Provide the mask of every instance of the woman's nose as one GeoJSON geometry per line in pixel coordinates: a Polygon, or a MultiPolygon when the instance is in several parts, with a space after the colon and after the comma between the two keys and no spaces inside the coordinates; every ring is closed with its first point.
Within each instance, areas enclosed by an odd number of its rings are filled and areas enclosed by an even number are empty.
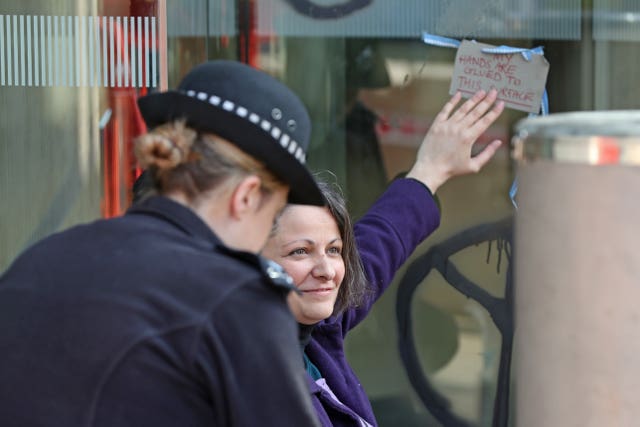
{"type": "Polygon", "coordinates": [[[312,274],[316,277],[321,277],[327,279],[325,280],[330,280],[334,278],[336,273],[335,269],[330,261],[326,255],[319,256],[313,269],[312,274]]]}

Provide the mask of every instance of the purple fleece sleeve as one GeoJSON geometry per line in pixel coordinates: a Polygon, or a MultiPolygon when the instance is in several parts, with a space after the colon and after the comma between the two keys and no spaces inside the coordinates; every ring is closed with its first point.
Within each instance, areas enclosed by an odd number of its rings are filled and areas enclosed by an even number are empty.
{"type": "Polygon", "coordinates": [[[355,309],[351,309],[344,313],[342,321],[343,334],[363,320],[371,309],[374,302],[380,297],[390,284],[396,272],[408,258],[419,244],[439,226],[440,214],[436,201],[427,188],[421,183],[412,179],[399,179],[392,182],[385,192],[355,225],[355,234],[358,248],[372,292],[363,305],[355,309]]]}

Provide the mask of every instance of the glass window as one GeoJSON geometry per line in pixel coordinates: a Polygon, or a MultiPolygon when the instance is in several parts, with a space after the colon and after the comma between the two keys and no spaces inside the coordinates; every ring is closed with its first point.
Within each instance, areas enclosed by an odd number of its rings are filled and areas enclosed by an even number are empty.
{"type": "Polygon", "coordinates": [[[16,254],[35,241],[57,230],[102,216],[111,216],[121,213],[128,203],[128,189],[136,173],[131,151],[131,140],[143,127],[135,108],[136,97],[160,85],[157,5],[147,2],[82,2],[57,0],[43,3],[12,1],[4,2],[0,17],[0,103],[3,113],[0,119],[1,146],[0,161],[3,177],[0,183],[3,199],[1,215],[2,231],[0,238],[0,268],[4,269],[16,254]]]}

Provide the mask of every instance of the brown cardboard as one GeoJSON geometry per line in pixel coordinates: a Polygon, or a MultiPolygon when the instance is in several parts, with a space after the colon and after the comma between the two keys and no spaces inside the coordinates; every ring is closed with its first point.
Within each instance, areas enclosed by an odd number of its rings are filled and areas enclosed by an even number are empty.
{"type": "Polygon", "coordinates": [[[520,53],[504,54],[483,53],[481,49],[496,47],[488,44],[463,40],[457,51],[450,89],[450,95],[459,90],[464,97],[469,98],[480,89],[489,90],[493,88],[498,89],[498,99],[504,101],[506,107],[532,113],[539,113],[549,67],[548,63],[542,55],[534,54],[529,62],[520,53]]]}

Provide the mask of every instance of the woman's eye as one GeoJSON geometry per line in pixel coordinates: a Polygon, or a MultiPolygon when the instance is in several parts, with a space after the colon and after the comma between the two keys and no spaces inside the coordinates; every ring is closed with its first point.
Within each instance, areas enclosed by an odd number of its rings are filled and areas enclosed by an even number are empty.
{"type": "Polygon", "coordinates": [[[307,253],[306,249],[302,248],[297,248],[299,249],[295,249],[290,252],[289,255],[303,255],[307,253]]]}
{"type": "Polygon", "coordinates": [[[333,248],[329,248],[328,252],[331,254],[333,254],[340,255],[342,251],[341,248],[337,247],[331,247],[333,248]]]}

